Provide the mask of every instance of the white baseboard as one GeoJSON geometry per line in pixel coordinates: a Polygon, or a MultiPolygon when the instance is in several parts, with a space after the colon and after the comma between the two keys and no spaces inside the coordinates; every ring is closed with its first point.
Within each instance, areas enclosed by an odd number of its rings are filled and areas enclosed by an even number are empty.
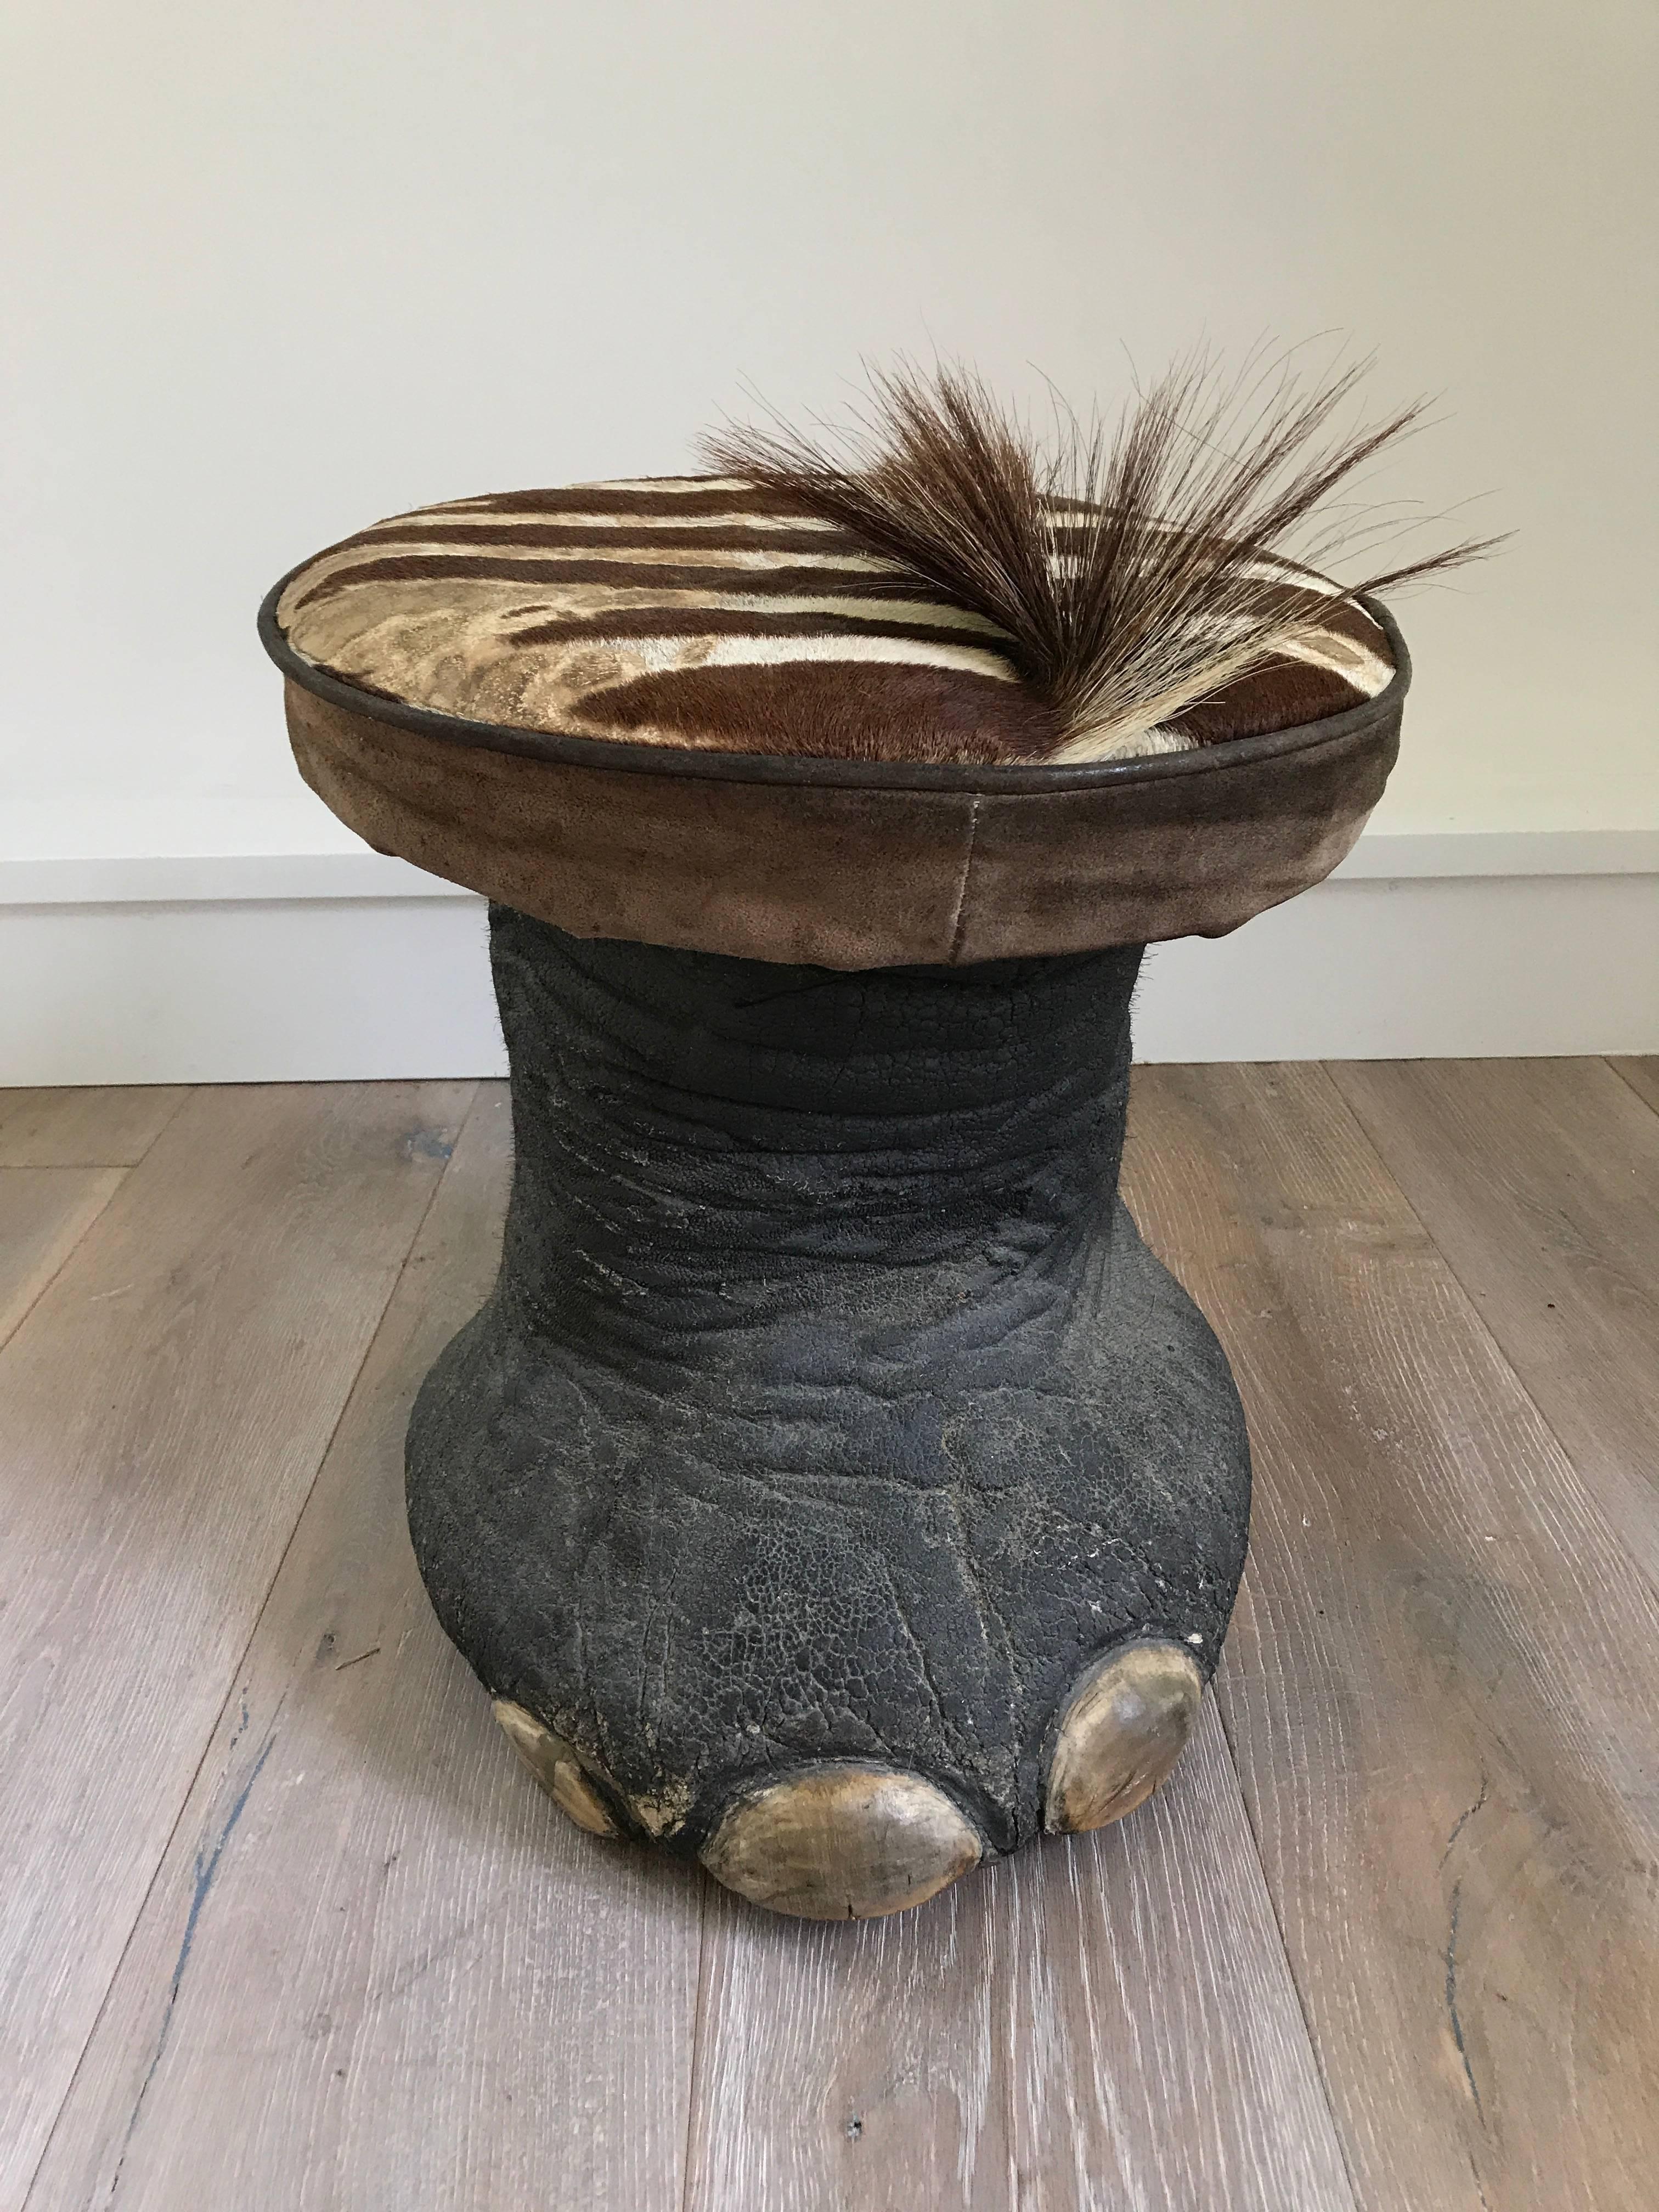
{"type": "MultiPolygon", "coordinates": [[[[393,859],[352,851],[294,855],[169,856],[0,861],[0,1085],[458,1078],[501,1073],[505,1066],[487,969],[483,902],[393,859]]],[[[1136,1052],[1147,1060],[1488,1056],[1659,1051],[1659,833],[1620,832],[1369,834],[1331,881],[1225,939],[1153,947],[1136,1004],[1136,1052]]]]}

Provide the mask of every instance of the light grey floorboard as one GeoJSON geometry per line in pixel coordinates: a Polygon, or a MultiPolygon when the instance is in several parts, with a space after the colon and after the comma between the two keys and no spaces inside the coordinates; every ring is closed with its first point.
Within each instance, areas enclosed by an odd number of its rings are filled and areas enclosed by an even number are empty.
{"type": "Polygon", "coordinates": [[[1264,1867],[1362,2208],[1395,2212],[1646,2212],[1659,2164],[1659,1602],[1324,1071],[1316,1066],[1144,1069],[1137,1080],[1127,1183],[1147,1233],[1211,1315],[1231,1354],[1249,1414],[1258,1474],[1250,1569],[1226,1649],[1220,1700],[1264,1867]]]}
{"type": "Polygon", "coordinates": [[[438,1178],[471,1085],[385,1085],[200,1091],[179,1107],[0,1353],[0,1517],[6,1529],[0,1609],[0,2206],[21,2202],[331,1432],[438,1178]]]}
{"type": "Polygon", "coordinates": [[[481,1304],[494,1274],[509,1141],[505,1092],[487,1085],[467,1125],[343,1419],[166,1856],[30,2197],[30,2207],[246,2208],[246,2212],[537,2212],[569,2206],[679,2212],[697,1965],[699,1903],[696,1875],[579,1835],[519,1767],[470,1674],[445,1641],[418,1581],[403,1523],[402,1438],[413,1391],[448,1337],[481,1304]]]}

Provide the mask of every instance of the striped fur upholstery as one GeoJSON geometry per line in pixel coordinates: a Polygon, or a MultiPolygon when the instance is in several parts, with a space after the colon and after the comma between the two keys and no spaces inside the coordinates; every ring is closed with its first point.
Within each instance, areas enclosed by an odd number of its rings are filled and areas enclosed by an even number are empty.
{"type": "MultiPolygon", "coordinates": [[[[1101,756],[1071,743],[1054,711],[1020,678],[1006,634],[868,552],[844,532],[738,479],[707,477],[623,482],[461,499],[380,522],[317,556],[292,576],[276,617],[293,651],[312,665],[380,696],[472,720],[572,736],[739,753],[969,763],[1073,761],[1101,756]]],[[[1319,605],[1321,625],[1264,666],[1121,748],[1143,756],[1311,723],[1377,696],[1394,672],[1386,635],[1354,601],[1310,572],[1279,568],[1271,574],[1290,611],[1319,605]]]]}

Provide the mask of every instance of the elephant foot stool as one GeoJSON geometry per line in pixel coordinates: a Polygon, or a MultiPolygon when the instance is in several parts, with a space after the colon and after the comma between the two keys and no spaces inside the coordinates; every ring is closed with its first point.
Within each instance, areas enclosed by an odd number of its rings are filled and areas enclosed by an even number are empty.
{"type": "MultiPolygon", "coordinates": [[[[1147,942],[1224,932],[1322,878],[1351,847],[1394,762],[1408,665],[1397,629],[1376,601],[1216,537],[1184,601],[1163,524],[1102,550],[1121,509],[1039,489],[1019,526],[1042,540],[1012,605],[892,521],[903,502],[878,471],[790,475],[756,443],[746,471],[462,499],[377,524],[302,564],[273,591],[261,617],[304,777],[373,846],[488,895],[516,1152],[499,1279],[422,1385],[407,1436],[408,1510],[416,1558],[442,1625],[483,1681],[509,1741],[574,1822],[701,1860],[723,1884],[775,1911],[834,1918],[895,1911],[1048,1831],[1090,1830],[1137,1806],[1178,1758],[1218,1656],[1246,1553],[1250,1462],[1238,1395],[1212,1329],[1141,1240],[1117,1189],[1130,1065],[1130,1000],[1147,942]],[[1115,562],[1120,608],[1167,586],[1164,627],[1211,630],[1149,684],[1066,690],[1021,620],[1044,590],[1076,635],[1067,578],[1115,562]]],[[[963,458],[950,527],[981,562],[996,520],[968,509],[998,455],[963,458]]]]}

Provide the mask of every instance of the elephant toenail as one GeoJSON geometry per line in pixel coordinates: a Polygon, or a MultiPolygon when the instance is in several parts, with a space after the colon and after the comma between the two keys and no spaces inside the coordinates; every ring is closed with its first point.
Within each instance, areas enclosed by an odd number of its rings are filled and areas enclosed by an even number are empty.
{"type": "Polygon", "coordinates": [[[616,1823],[568,1743],[545,1727],[520,1705],[505,1699],[493,1700],[493,1713],[520,1757],[545,1790],[577,1826],[595,1836],[613,1837],[617,1833],[616,1823]]]}
{"type": "Polygon", "coordinates": [[[1060,1716],[1048,1781],[1044,1824],[1050,1832],[1073,1832],[1095,1829],[1124,1816],[1152,1794],[1170,1770],[1191,1732],[1202,1696],[1203,1677],[1192,1655],[1175,1644],[1162,1641],[1136,1643],[1114,1651],[1086,1671],[1075,1686],[1060,1716]]]}
{"type": "Polygon", "coordinates": [[[854,1762],[834,1762],[809,1768],[746,1796],[728,1809],[701,1854],[704,1863],[721,1884],[771,1911],[815,1918],[866,1918],[923,1904],[976,1864],[982,1854],[981,1838],[950,1797],[920,1777],[854,1762]]]}

